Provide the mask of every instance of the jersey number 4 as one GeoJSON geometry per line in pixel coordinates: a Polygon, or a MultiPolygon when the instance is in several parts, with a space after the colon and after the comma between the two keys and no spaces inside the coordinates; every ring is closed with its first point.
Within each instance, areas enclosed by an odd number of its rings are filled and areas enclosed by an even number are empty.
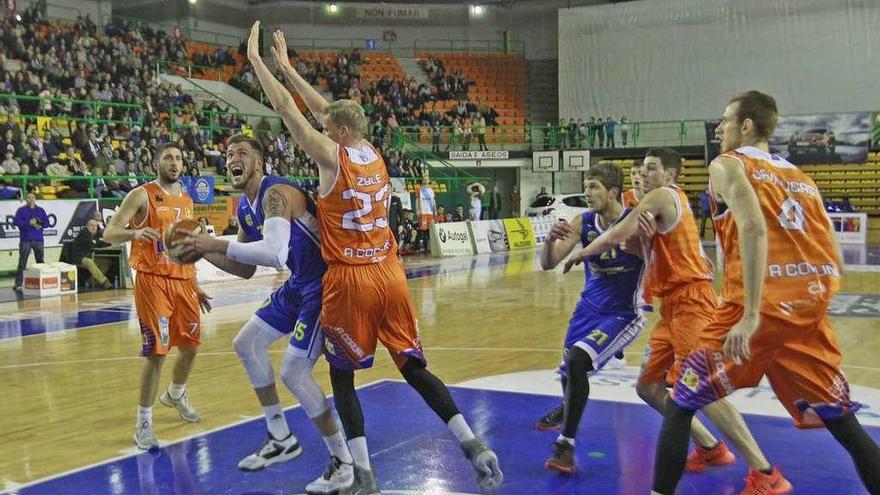
{"type": "MultiPolygon", "coordinates": [[[[373,195],[359,191],[355,189],[347,189],[342,192],[342,199],[346,200],[357,199],[362,203],[362,207],[358,209],[345,212],[342,217],[342,228],[350,230],[354,230],[362,232],[368,232],[374,230],[374,228],[388,228],[388,221],[387,217],[375,217],[370,221],[360,222],[357,220],[369,217],[373,210],[374,206],[388,200],[385,196],[389,186],[387,184],[373,195]]],[[[386,203],[386,212],[388,206],[386,203]]]]}

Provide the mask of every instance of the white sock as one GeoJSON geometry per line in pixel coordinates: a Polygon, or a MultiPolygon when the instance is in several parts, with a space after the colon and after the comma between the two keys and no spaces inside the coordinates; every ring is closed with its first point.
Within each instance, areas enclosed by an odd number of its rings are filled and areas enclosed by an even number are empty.
{"type": "Polygon", "coordinates": [[[267,428],[271,436],[277,440],[282,440],[286,438],[290,435],[290,431],[281,407],[279,402],[273,405],[263,407],[267,428]]]}
{"type": "Polygon", "coordinates": [[[575,445],[575,439],[566,437],[562,435],[558,435],[557,442],[561,441],[566,442],[573,446],[575,445]]]}
{"type": "Polygon", "coordinates": [[[176,384],[172,382],[168,389],[170,397],[175,400],[179,400],[183,395],[185,391],[186,385],[184,384],[176,384]]]}
{"type": "Polygon", "coordinates": [[[348,441],[348,445],[355,464],[366,470],[370,470],[371,469],[368,452],[366,438],[362,436],[348,441]]]}
{"type": "Polygon", "coordinates": [[[336,457],[344,463],[352,464],[353,460],[352,455],[341,431],[337,431],[336,433],[330,436],[324,436],[323,439],[331,455],[336,457]]]}
{"type": "Polygon", "coordinates": [[[449,429],[458,440],[461,443],[475,438],[475,435],[467,423],[462,414],[457,414],[448,421],[447,425],[449,429]]]}
{"type": "Polygon", "coordinates": [[[146,407],[138,406],[138,421],[146,421],[152,423],[152,407],[146,407]]]}

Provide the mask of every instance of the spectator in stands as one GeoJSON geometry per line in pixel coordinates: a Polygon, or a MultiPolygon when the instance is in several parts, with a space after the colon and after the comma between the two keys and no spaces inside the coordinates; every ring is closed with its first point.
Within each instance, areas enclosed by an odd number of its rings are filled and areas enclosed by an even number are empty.
{"type": "Polygon", "coordinates": [[[446,219],[447,213],[444,206],[438,204],[437,209],[437,214],[435,217],[434,222],[437,223],[443,223],[447,221],[446,219]]]}
{"type": "Polygon", "coordinates": [[[43,229],[49,225],[49,219],[45,209],[36,205],[36,197],[35,193],[28,193],[27,198],[27,204],[18,208],[15,214],[13,223],[19,230],[19,258],[14,285],[14,290],[21,291],[23,275],[31,251],[34,251],[35,258],[37,263],[44,263],[44,236],[43,229]]]}
{"type": "Polygon", "coordinates": [[[578,132],[578,126],[576,122],[573,118],[570,118],[568,124],[568,130],[569,148],[574,149],[579,139],[578,132]]]}
{"type": "Polygon", "coordinates": [[[97,219],[92,218],[87,221],[85,228],[82,228],[70,247],[70,253],[68,256],[68,262],[88,270],[93,279],[101,286],[106,289],[114,287],[113,285],[93,258],[93,252],[95,248],[108,247],[112,244],[107,243],[100,239],[97,219]]]}
{"type": "Polygon", "coordinates": [[[416,252],[418,231],[417,229],[418,225],[414,218],[414,212],[409,209],[403,211],[403,221],[401,227],[401,254],[411,254],[416,252]]]}
{"type": "Polygon", "coordinates": [[[555,130],[552,125],[551,122],[547,121],[543,129],[543,142],[544,140],[543,149],[548,150],[555,146],[554,142],[555,140],[555,130]]]}
{"type": "Polygon", "coordinates": [[[497,185],[493,185],[492,191],[489,195],[489,204],[488,208],[489,212],[489,219],[498,219],[501,211],[502,205],[501,195],[499,191],[499,187],[497,185]]]}
{"type": "Polygon", "coordinates": [[[390,203],[388,211],[388,220],[390,229],[394,233],[396,241],[400,245],[403,233],[403,224],[404,220],[403,215],[403,211],[401,199],[395,194],[391,194],[390,203]]]}
{"type": "Polygon", "coordinates": [[[226,228],[222,231],[222,235],[237,235],[239,229],[238,224],[237,216],[231,215],[228,220],[228,224],[226,228]]]}
{"type": "Polygon", "coordinates": [[[521,200],[519,187],[518,185],[514,185],[511,192],[511,212],[513,217],[520,217],[521,200]]]}
{"type": "Polygon", "coordinates": [[[536,195],[535,200],[541,199],[544,198],[551,196],[549,195],[551,194],[547,193],[545,185],[544,187],[543,185],[540,189],[539,193],[536,195]]]}
{"type": "Polygon", "coordinates": [[[5,153],[5,158],[1,165],[0,163],[0,168],[2,168],[2,173],[6,175],[16,175],[20,173],[20,166],[19,161],[15,159],[13,150],[7,149],[5,153]]]}
{"type": "Polygon", "coordinates": [[[558,138],[558,145],[560,149],[566,149],[568,142],[568,127],[564,119],[560,119],[559,124],[557,128],[558,138]]]}
{"type": "Polygon", "coordinates": [[[580,149],[584,148],[586,138],[588,134],[588,125],[580,118],[577,120],[574,132],[576,133],[576,146],[580,149]]]}
{"type": "Polygon", "coordinates": [[[486,123],[485,119],[482,114],[476,112],[473,122],[474,135],[476,134],[479,143],[479,147],[480,151],[488,150],[486,143],[485,135],[486,127],[486,123]]]}
{"type": "Polygon", "coordinates": [[[602,118],[600,117],[597,121],[596,125],[598,142],[598,147],[602,149],[605,145],[605,126],[602,118]]]}
{"type": "Polygon", "coordinates": [[[432,126],[432,153],[440,153],[441,133],[441,129],[439,121],[435,121],[432,126]]]}
{"type": "Polygon", "coordinates": [[[609,116],[605,122],[605,131],[607,147],[611,148],[615,147],[615,129],[618,123],[609,116]]]}
{"type": "Polygon", "coordinates": [[[459,204],[455,206],[455,210],[452,214],[451,222],[458,222],[465,221],[467,218],[463,205],[459,204]]]}
{"type": "Polygon", "coordinates": [[[627,145],[629,132],[630,128],[629,123],[626,117],[622,115],[620,122],[620,129],[622,145],[624,147],[628,146],[627,145]]]}

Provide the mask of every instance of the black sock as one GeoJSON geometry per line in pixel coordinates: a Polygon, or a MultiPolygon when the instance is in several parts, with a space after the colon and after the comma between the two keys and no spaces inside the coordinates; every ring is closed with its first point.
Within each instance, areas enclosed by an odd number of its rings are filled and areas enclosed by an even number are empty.
{"type": "Polygon", "coordinates": [[[345,370],[339,369],[331,365],[330,368],[330,374],[334,397],[333,399],[338,413],[348,439],[356,438],[365,436],[364,429],[364,420],[360,403],[356,394],[354,386],[354,374],[353,370],[345,370]]]}
{"type": "Polygon", "coordinates": [[[425,364],[415,359],[409,359],[405,365],[400,370],[407,383],[416,390],[431,409],[446,423],[453,417],[457,415],[459,411],[446,386],[442,381],[425,368],[425,364]]]}
{"type": "Polygon", "coordinates": [[[827,428],[841,445],[848,451],[854,462],[862,482],[872,495],[880,495],[880,449],[875,441],[868,435],[853,414],[849,414],[835,421],[826,421],[827,428]]]}
{"type": "Polygon", "coordinates": [[[580,421],[587,402],[590,390],[587,374],[593,367],[591,358],[584,350],[578,347],[572,347],[569,353],[568,363],[568,376],[564,406],[565,406],[563,424],[562,435],[568,438],[575,438],[580,421]]]}
{"type": "Polygon", "coordinates": [[[666,495],[670,495],[674,493],[685,467],[691,429],[691,423],[696,411],[683,408],[670,399],[666,401],[663,424],[661,428],[655,456],[655,469],[653,485],[653,491],[666,495]]]}

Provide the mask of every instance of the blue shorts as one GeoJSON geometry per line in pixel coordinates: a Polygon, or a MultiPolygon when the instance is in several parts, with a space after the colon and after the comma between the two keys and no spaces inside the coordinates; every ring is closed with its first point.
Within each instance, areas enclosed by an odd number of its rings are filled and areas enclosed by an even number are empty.
{"type": "Polygon", "coordinates": [[[644,327],[645,319],[639,312],[615,313],[599,313],[584,300],[580,299],[570,320],[565,340],[563,359],[557,372],[564,375],[567,369],[567,361],[571,347],[580,347],[592,358],[594,370],[599,370],[615,355],[635,340],[644,327]]]}
{"type": "Polygon", "coordinates": [[[290,345],[294,354],[313,360],[320,356],[322,349],[322,340],[319,323],[323,286],[320,280],[307,283],[294,282],[289,279],[272,294],[255,313],[257,317],[274,329],[283,334],[291,334],[290,345]]]}

